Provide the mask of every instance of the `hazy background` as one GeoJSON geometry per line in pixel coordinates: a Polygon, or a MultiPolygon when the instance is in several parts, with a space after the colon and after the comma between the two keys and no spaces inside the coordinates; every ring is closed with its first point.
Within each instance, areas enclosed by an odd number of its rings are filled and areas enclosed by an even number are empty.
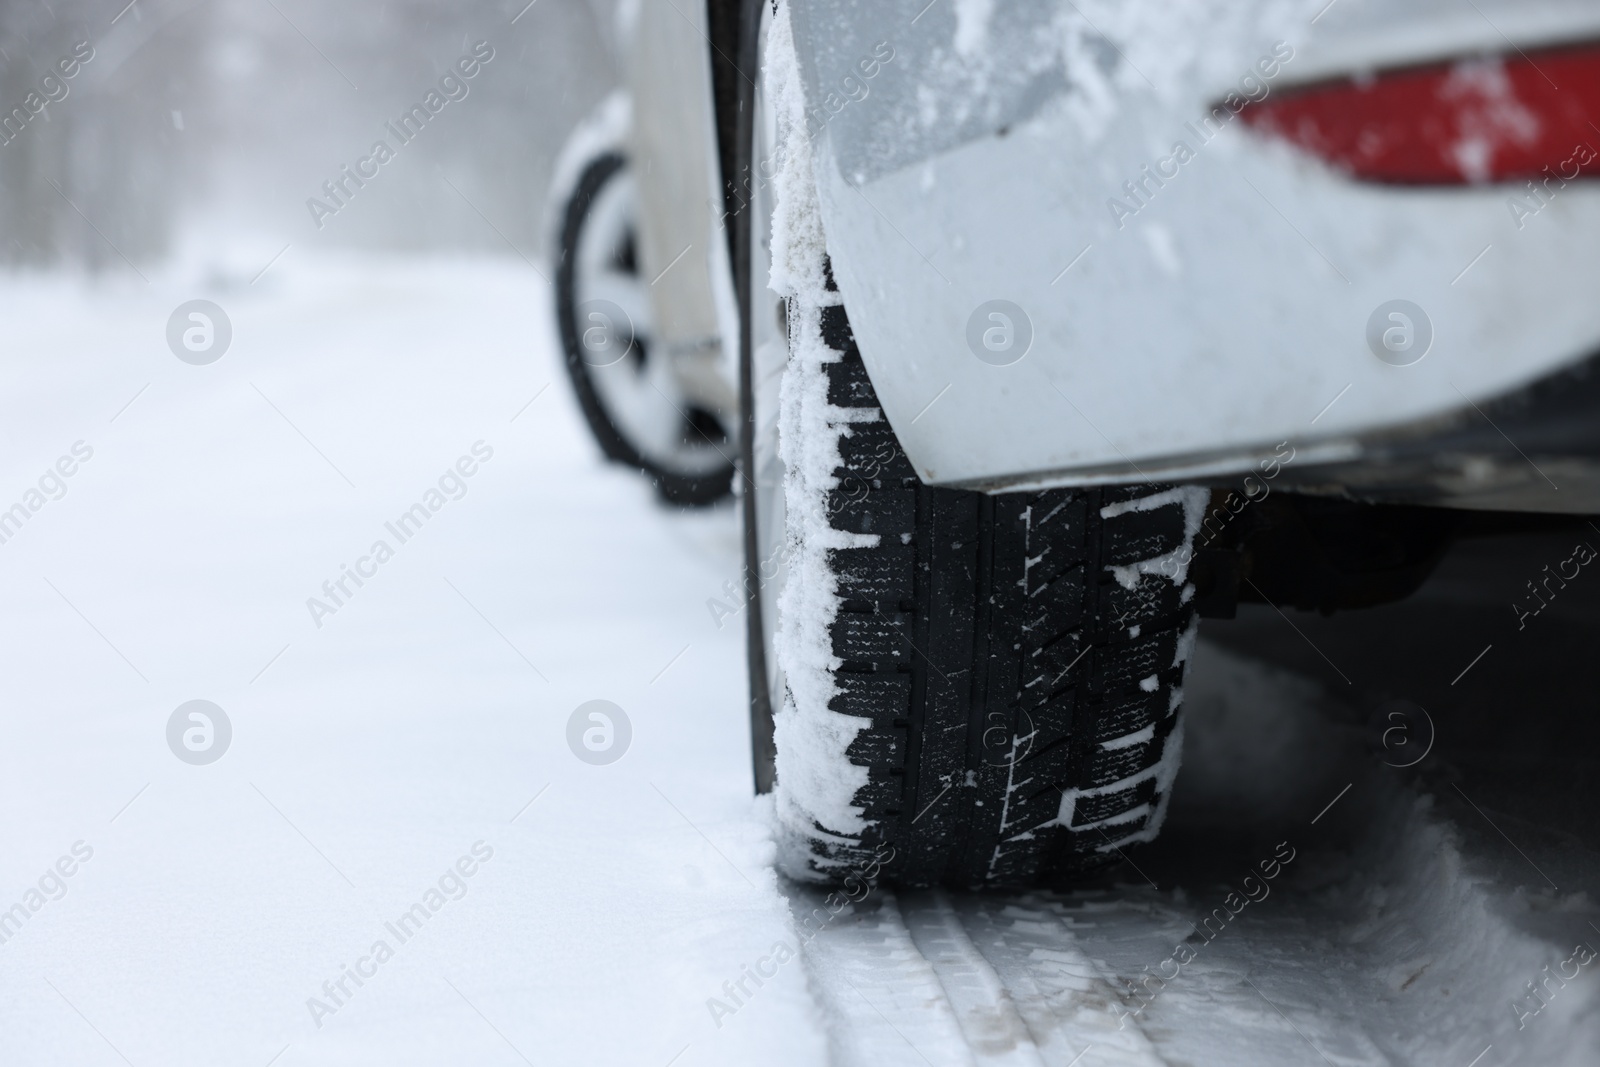
{"type": "Polygon", "coordinates": [[[551,166],[569,129],[607,92],[615,77],[600,5],[580,0],[412,0],[135,0],[0,0],[0,115],[11,116],[80,40],[92,45],[95,55],[67,85],[68,96],[46,107],[0,148],[0,267],[78,266],[102,272],[154,268],[178,255],[252,271],[283,245],[397,250],[506,250],[508,240],[527,258],[544,255],[540,223],[551,166]],[[319,231],[305,203],[342,167],[367,154],[379,136],[398,147],[383,126],[420,100],[480,40],[495,50],[462,101],[452,101],[319,231]]]}

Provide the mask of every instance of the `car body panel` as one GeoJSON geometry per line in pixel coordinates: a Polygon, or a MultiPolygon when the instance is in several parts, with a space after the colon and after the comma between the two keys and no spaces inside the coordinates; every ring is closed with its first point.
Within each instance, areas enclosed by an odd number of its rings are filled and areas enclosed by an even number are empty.
{"type": "Polygon", "coordinates": [[[1423,189],[1361,184],[1229,120],[1205,117],[1229,92],[1267,91],[1361,69],[1569,41],[1600,33],[1600,10],[1566,2],[1456,4],[1344,0],[1313,22],[1320,4],[1236,3],[1188,14],[1159,3],[1106,4],[1035,0],[989,9],[982,3],[848,5],[840,0],[790,0],[809,107],[820,106],[816,176],[835,274],[885,413],[922,478],[932,483],[996,489],[1155,477],[1208,477],[1246,472],[1289,440],[1299,461],[1323,466],[1360,459],[1369,438],[1460,412],[1572,366],[1599,350],[1600,186],[1572,182],[1529,215],[1509,208],[1521,184],[1423,189]],[[1394,299],[1420,306],[1434,335],[1425,357],[1405,367],[1378,359],[1368,342],[1369,319],[1394,299]],[[992,299],[1014,303],[1031,327],[1031,347],[1004,367],[977,358],[967,336],[974,313],[992,299]],[[842,86],[879,41],[893,47],[896,58],[834,109],[842,86]]]}

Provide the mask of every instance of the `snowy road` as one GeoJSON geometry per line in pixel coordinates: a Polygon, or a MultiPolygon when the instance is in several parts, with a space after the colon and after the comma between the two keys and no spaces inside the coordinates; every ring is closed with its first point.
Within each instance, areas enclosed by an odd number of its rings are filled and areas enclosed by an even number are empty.
{"type": "MultiPolygon", "coordinates": [[[[539,282],[521,263],[316,260],[295,251],[260,280],[202,271],[104,283],[11,278],[0,283],[7,334],[0,405],[0,508],[25,508],[0,545],[0,722],[0,1063],[11,1064],[640,1064],[1430,1064],[1593,1063],[1600,1041],[1594,962],[1573,957],[1579,942],[1598,946],[1592,752],[1563,751],[1559,811],[1540,821],[1536,764],[1523,758],[1516,781],[1459,776],[1443,750],[1405,772],[1352,698],[1206,643],[1191,686],[1188,750],[1166,837],[1096,885],[1071,894],[1005,898],[875,892],[834,916],[822,895],[777,881],[764,809],[749,794],[742,629],[725,588],[739,573],[734,511],[667,513],[631,475],[601,465],[560,379],[539,282]],[[163,337],[172,309],[195,296],[217,301],[233,321],[232,347],[207,367],[177,360],[163,337]],[[569,718],[596,698],[624,709],[632,739],[616,763],[590,766],[568,745],[569,718]],[[167,735],[175,708],[197,698],[224,709],[232,734],[215,763],[186,763],[167,735]]],[[[1277,617],[1214,632],[1237,642],[1277,617]]]]}
{"type": "Polygon", "coordinates": [[[823,928],[811,953],[813,971],[833,1019],[836,1062],[963,1064],[1388,1064],[1593,1063],[1600,1037],[1589,963],[1575,959],[1541,1011],[1524,986],[1573,957],[1575,944],[1600,945],[1585,889],[1592,885],[1595,858],[1568,839],[1509,862],[1468,804],[1425,801],[1362,746],[1364,730],[1338,726],[1339,711],[1306,682],[1207,644],[1191,684],[1188,764],[1164,839],[1094,890],[1007,898],[883,893],[823,928]],[[1551,892],[1539,871],[1589,872],[1551,892]]]}

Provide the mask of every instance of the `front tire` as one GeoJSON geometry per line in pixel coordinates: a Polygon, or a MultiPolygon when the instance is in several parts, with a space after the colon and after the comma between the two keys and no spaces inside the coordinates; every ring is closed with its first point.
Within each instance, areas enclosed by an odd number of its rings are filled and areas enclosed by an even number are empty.
{"type": "Polygon", "coordinates": [[[609,147],[585,162],[560,210],[555,300],[566,369],[585,418],[605,457],[646,474],[666,502],[705,506],[731,493],[733,442],[718,415],[694,404],[684,395],[668,364],[669,356],[652,346],[648,289],[637,262],[634,215],[638,203],[624,154],[609,147]]]}

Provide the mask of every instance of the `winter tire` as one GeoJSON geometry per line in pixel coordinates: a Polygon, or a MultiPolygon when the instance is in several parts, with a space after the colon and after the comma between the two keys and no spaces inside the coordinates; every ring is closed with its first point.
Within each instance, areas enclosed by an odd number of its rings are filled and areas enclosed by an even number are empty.
{"type": "MultiPolygon", "coordinates": [[[[758,86],[739,145],[749,175],[758,159],[779,159],[776,181],[754,183],[735,239],[743,317],[743,466],[750,480],[744,503],[753,738],[758,786],[774,788],[781,866],[792,877],[833,882],[878,871],[897,884],[995,888],[1061,883],[1115,859],[1121,846],[1153,838],[1163,818],[1181,747],[1180,703],[1196,623],[1185,565],[1209,492],[1162,486],[1052,490],[994,495],[922,484],[881,411],[825,257],[819,253],[808,280],[791,247],[773,274],[789,292],[782,306],[764,284],[774,248],[774,194],[808,176],[809,159],[782,158],[782,126],[758,86]]],[[[788,219],[783,232],[821,234],[821,221],[788,219]]]]}

